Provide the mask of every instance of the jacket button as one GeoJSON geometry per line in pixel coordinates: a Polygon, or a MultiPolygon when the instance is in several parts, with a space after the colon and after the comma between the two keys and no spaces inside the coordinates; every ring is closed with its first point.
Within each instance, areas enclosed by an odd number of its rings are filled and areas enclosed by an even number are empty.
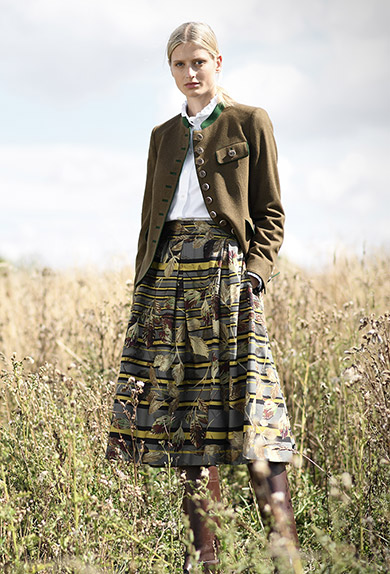
{"type": "Polygon", "coordinates": [[[232,227],[230,231],[232,235],[235,235],[235,232],[233,228],[232,227]]]}
{"type": "Polygon", "coordinates": [[[199,166],[204,164],[204,159],[199,157],[199,159],[198,157],[195,161],[195,162],[198,166],[199,164],[199,166]]]}
{"type": "Polygon", "coordinates": [[[201,133],[197,133],[199,134],[195,134],[197,135],[193,137],[195,137],[197,141],[199,141],[203,140],[203,135],[201,133]]]}
{"type": "Polygon", "coordinates": [[[225,226],[227,223],[227,221],[223,219],[222,218],[219,222],[219,223],[221,226],[225,226]]]}
{"type": "Polygon", "coordinates": [[[216,218],[217,214],[215,211],[211,211],[210,214],[210,215],[212,218],[216,218]]]}
{"type": "Polygon", "coordinates": [[[205,198],[205,200],[207,204],[211,204],[213,200],[212,197],[208,196],[205,198]]]}
{"type": "Polygon", "coordinates": [[[203,191],[207,191],[211,188],[210,187],[208,183],[204,183],[203,185],[202,183],[202,189],[203,191]]]}
{"type": "Polygon", "coordinates": [[[199,147],[195,148],[195,152],[199,154],[200,154],[204,153],[204,149],[202,147],[198,146],[199,147]]]}
{"type": "Polygon", "coordinates": [[[203,169],[199,171],[199,175],[202,179],[203,178],[207,175],[205,169],[204,171],[203,169]]]}
{"type": "Polygon", "coordinates": [[[233,149],[231,149],[228,151],[228,155],[231,157],[234,157],[235,156],[237,152],[233,149]]]}

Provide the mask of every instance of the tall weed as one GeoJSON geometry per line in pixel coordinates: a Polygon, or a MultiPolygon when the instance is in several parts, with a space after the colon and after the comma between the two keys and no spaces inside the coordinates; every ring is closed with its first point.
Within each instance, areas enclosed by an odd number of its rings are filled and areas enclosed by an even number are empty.
{"type": "MultiPolygon", "coordinates": [[[[0,384],[0,567],[5,572],[81,573],[180,572],[184,550],[195,553],[181,510],[182,488],[180,473],[171,468],[132,467],[120,461],[108,462],[104,456],[116,377],[131,302],[132,286],[130,270],[105,272],[15,268],[3,264],[0,271],[0,345],[2,368],[0,384]]],[[[389,255],[379,252],[360,259],[342,259],[320,273],[310,274],[281,260],[279,275],[270,284],[265,303],[273,352],[287,400],[295,432],[297,452],[289,475],[306,573],[382,573],[390,571],[389,541],[390,415],[389,380],[390,376],[389,255]]],[[[213,509],[220,516],[221,568],[224,573],[272,573],[270,556],[273,551],[266,538],[245,467],[221,467],[223,503],[213,509]]]]}

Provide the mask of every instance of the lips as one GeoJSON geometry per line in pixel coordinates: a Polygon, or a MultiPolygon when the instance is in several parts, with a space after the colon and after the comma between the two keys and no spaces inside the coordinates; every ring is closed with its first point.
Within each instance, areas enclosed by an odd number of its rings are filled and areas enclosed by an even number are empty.
{"type": "Polygon", "coordinates": [[[187,83],[186,82],[185,87],[190,88],[194,88],[199,86],[199,83],[193,82],[189,83],[187,83]]]}

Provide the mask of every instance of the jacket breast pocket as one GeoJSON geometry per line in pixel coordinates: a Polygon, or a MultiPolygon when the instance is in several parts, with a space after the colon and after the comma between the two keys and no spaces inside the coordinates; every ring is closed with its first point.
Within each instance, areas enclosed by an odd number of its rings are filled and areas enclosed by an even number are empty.
{"type": "Polygon", "coordinates": [[[249,156],[249,147],[247,141],[242,141],[240,142],[233,143],[220,149],[216,151],[216,159],[219,164],[224,164],[232,162],[249,156]]]}

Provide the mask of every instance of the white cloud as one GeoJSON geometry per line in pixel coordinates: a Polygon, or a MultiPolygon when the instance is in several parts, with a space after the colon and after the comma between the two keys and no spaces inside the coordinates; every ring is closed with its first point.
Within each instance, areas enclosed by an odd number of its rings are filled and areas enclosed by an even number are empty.
{"type": "Polygon", "coordinates": [[[2,235],[0,254],[13,259],[24,254],[41,254],[46,261],[55,266],[86,261],[100,263],[115,254],[128,253],[130,262],[133,258],[139,230],[140,215],[145,175],[145,159],[125,153],[86,147],[58,145],[47,147],[10,147],[0,148],[0,187],[2,194],[0,216],[2,235]]]}
{"type": "MultiPolygon", "coordinates": [[[[352,249],[346,247],[345,243],[332,236],[326,235],[309,237],[292,232],[287,226],[284,243],[280,252],[281,256],[285,257],[297,265],[308,268],[318,270],[332,260],[335,254],[341,251],[352,253],[357,253],[352,249]]],[[[360,244],[357,249],[362,249],[360,244]]]]}
{"type": "Polygon", "coordinates": [[[388,149],[381,149],[380,143],[373,149],[368,142],[363,143],[350,140],[339,157],[335,154],[331,154],[323,161],[314,154],[310,155],[306,148],[294,155],[294,162],[288,155],[280,157],[280,172],[282,187],[282,196],[287,216],[286,223],[286,237],[282,252],[295,261],[306,265],[311,264],[323,263],[330,260],[334,253],[344,251],[360,254],[365,246],[377,247],[390,245],[390,227],[388,223],[388,215],[390,211],[390,197],[388,193],[388,187],[390,179],[390,167],[387,161],[388,149]]]}
{"type": "Polygon", "coordinates": [[[349,154],[337,165],[332,166],[332,169],[321,167],[314,168],[307,176],[307,195],[309,199],[316,200],[321,199],[321,203],[331,204],[335,205],[338,202],[346,200],[352,192],[366,183],[366,176],[369,171],[370,163],[364,155],[357,153],[349,154]]]}
{"type": "Polygon", "coordinates": [[[138,204],[142,196],[145,175],[146,159],[124,152],[118,152],[85,146],[63,145],[53,145],[49,146],[0,146],[0,187],[2,191],[2,209],[27,209],[31,211],[42,212],[53,209],[80,212],[94,212],[104,209],[111,212],[119,209],[121,201],[127,201],[131,194],[138,204]]]}
{"type": "MultiPolygon", "coordinates": [[[[20,87],[43,98],[50,97],[65,101],[97,92],[105,93],[125,82],[166,73],[164,51],[167,38],[172,29],[183,21],[205,19],[214,27],[223,49],[234,55],[241,54],[239,65],[245,64],[252,53],[252,60],[287,62],[294,58],[296,62],[320,66],[329,61],[329,69],[346,71],[344,53],[366,72],[385,64],[388,14],[389,6],[387,0],[350,0],[342,2],[335,0],[281,0],[272,3],[265,0],[243,0],[238,10],[236,1],[225,0],[223,8],[217,3],[200,0],[193,6],[178,0],[145,0],[141,2],[133,0],[34,0],[20,0],[16,3],[11,0],[3,0],[0,4],[0,72],[4,79],[16,89],[20,87]]],[[[334,77],[343,78],[337,71],[334,77]]]]}
{"type": "Polygon", "coordinates": [[[2,6],[0,30],[0,71],[15,88],[22,85],[30,92],[44,97],[51,96],[61,100],[76,98],[99,91],[104,93],[132,76],[132,72],[142,68],[153,50],[153,42],[148,42],[145,36],[145,28],[139,22],[147,22],[147,31],[153,35],[158,25],[158,17],[156,13],[147,9],[146,3],[134,2],[91,0],[76,1],[42,0],[33,2],[20,0],[17,4],[9,2],[2,6]]]}
{"type": "Polygon", "coordinates": [[[29,251],[43,253],[52,261],[69,261],[76,256],[99,261],[104,253],[118,253],[124,245],[125,252],[134,256],[144,181],[146,149],[139,149],[140,118],[149,113],[159,123],[179,111],[182,97],[174,85],[165,62],[165,41],[173,28],[185,20],[207,20],[216,31],[225,59],[221,82],[238,101],[264,107],[271,115],[280,152],[280,170],[288,223],[284,249],[295,261],[318,260],[320,251],[328,256],[339,242],[359,245],[365,241],[375,244],[390,240],[388,223],[390,174],[388,164],[390,82],[388,64],[390,2],[386,0],[277,0],[244,0],[239,6],[232,0],[219,4],[203,0],[190,4],[177,0],[143,0],[67,0],[0,0],[0,96],[6,93],[15,131],[2,130],[2,141],[16,141],[16,145],[0,147],[1,224],[3,236],[0,252],[11,256],[29,251]],[[109,150],[103,134],[114,132],[112,109],[117,110],[116,123],[126,114],[134,152],[109,150]],[[36,109],[37,118],[31,135],[22,125],[36,109]],[[80,133],[76,118],[82,117],[83,106],[88,106],[89,117],[80,133]],[[50,143],[45,146],[23,145],[23,140],[33,142],[35,137],[50,143]],[[73,122],[68,132],[59,128],[69,116],[73,122]],[[87,141],[85,146],[73,145],[72,141],[87,141]],[[45,140],[45,129],[49,122],[51,132],[45,140]],[[61,146],[62,133],[69,143],[61,146]],[[101,124],[101,131],[87,129],[101,124]],[[146,113],[146,102],[154,108],[146,113]],[[103,140],[105,148],[96,148],[103,140]]]}
{"type": "Polygon", "coordinates": [[[319,165],[315,163],[309,167],[305,173],[300,174],[299,179],[306,182],[302,187],[300,196],[308,200],[317,201],[324,205],[334,206],[343,205],[345,209],[354,214],[373,217],[373,225],[375,217],[382,218],[390,211],[390,197],[388,191],[388,183],[390,179],[390,167],[386,159],[388,155],[388,150],[358,145],[351,142],[351,151],[347,151],[343,157],[337,158],[333,157],[333,163],[329,165],[319,165]]]}
{"type": "Polygon", "coordinates": [[[305,109],[315,96],[315,88],[309,78],[297,68],[291,65],[259,63],[255,61],[250,61],[244,66],[233,70],[225,75],[222,83],[234,99],[240,102],[262,107],[268,110],[272,116],[277,118],[279,124],[283,125],[285,130],[287,124],[297,126],[297,117],[301,110],[305,109]]]}

